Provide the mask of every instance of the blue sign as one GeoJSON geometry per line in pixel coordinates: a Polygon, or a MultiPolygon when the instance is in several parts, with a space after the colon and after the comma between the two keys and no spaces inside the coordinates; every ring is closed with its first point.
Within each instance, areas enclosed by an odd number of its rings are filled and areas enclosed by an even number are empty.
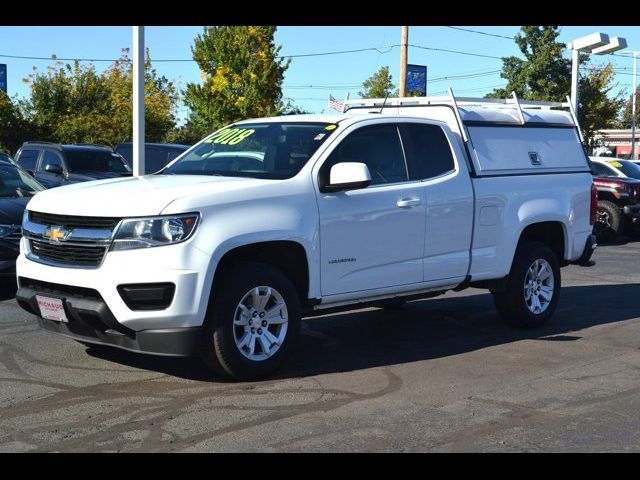
{"type": "Polygon", "coordinates": [[[6,94],[7,92],[7,65],[5,64],[0,64],[0,90],[3,90],[6,94]]]}
{"type": "Polygon", "coordinates": [[[415,65],[407,64],[406,92],[407,96],[426,96],[427,88],[427,67],[423,65],[415,65]]]}

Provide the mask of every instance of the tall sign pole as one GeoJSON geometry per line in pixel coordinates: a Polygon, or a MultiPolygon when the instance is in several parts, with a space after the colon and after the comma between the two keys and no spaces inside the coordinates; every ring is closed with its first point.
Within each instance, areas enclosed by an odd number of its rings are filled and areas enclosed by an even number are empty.
{"type": "Polygon", "coordinates": [[[144,175],[145,169],[145,101],[144,91],[145,77],[144,73],[145,57],[144,30],[144,26],[134,26],[133,29],[133,175],[136,176],[144,175]]]}
{"type": "Polygon", "coordinates": [[[401,26],[401,47],[400,70],[399,97],[406,97],[406,88],[407,66],[408,35],[409,31],[409,26],[401,26]]]}

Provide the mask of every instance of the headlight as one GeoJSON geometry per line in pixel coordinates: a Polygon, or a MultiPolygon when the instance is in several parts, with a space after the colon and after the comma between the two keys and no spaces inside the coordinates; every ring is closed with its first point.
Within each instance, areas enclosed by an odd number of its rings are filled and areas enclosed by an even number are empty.
{"type": "Polygon", "coordinates": [[[184,215],[142,218],[126,219],[121,222],[114,236],[111,250],[125,250],[154,247],[179,243],[188,239],[194,233],[199,218],[199,214],[186,214],[184,215]]]}
{"type": "Polygon", "coordinates": [[[3,238],[9,236],[14,233],[20,231],[20,226],[14,225],[6,225],[0,224],[0,238],[3,238]]]}

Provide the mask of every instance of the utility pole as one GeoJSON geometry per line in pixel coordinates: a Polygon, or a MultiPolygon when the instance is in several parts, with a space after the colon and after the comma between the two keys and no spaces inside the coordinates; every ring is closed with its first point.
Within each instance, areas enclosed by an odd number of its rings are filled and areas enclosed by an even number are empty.
{"type": "Polygon", "coordinates": [[[636,115],[637,111],[636,107],[637,85],[637,61],[638,51],[633,51],[633,63],[634,67],[633,78],[633,85],[632,108],[632,142],[631,146],[632,158],[635,160],[639,159],[636,150],[635,129],[636,131],[636,115]]]}
{"type": "Polygon", "coordinates": [[[133,162],[133,176],[145,175],[145,94],[144,90],[145,80],[145,65],[144,26],[133,26],[133,162]]]}
{"type": "Polygon", "coordinates": [[[409,26],[401,26],[401,47],[400,70],[399,97],[406,97],[406,88],[407,66],[408,40],[409,26]]]}

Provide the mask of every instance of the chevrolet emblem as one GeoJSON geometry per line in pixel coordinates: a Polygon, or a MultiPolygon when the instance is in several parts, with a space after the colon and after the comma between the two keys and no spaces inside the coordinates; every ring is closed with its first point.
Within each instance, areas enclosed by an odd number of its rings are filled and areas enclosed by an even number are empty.
{"type": "Polygon", "coordinates": [[[48,238],[50,242],[54,242],[58,243],[58,242],[66,240],[71,232],[60,227],[50,227],[45,230],[43,237],[48,238]]]}

